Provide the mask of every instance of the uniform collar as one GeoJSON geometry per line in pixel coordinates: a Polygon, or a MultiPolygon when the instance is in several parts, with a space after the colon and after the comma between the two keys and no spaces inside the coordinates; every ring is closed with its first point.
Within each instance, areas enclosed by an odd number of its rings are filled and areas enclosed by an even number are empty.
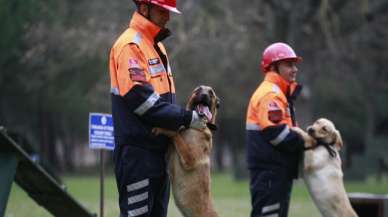
{"type": "Polygon", "coordinates": [[[153,43],[161,41],[167,37],[171,34],[169,30],[166,28],[162,29],[158,26],[147,19],[139,13],[135,11],[129,25],[129,27],[134,29],[139,32],[147,38],[152,40],[153,43]]]}
{"type": "Polygon", "coordinates": [[[265,81],[267,81],[276,84],[286,96],[291,96],[295,94],[295,90],[299,92],[301,88],[302,87],[295,82],[289,82],[282,77],[277,73],[273,71],[270,71],[266,73],[265,77],[265,81]]]}

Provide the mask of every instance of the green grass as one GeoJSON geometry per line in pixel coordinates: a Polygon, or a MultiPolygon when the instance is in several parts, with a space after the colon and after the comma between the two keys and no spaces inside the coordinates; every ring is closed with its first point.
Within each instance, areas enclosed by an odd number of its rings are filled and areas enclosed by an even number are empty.
{"type": "MultiPolygon", "coordinates": [[[[221,217],[248,217],[250,209],[250,201],[247,181],[234,181],[232,177],[228,174],[213,174],[212,179],[212,191],[216,209],[221,217]]],[[[67,176],[64,180],[67,187],[67,191],[89,210],[95,213],[99,213],[99,178],[94,176],[67,176]]],[[[28,197],[29,196],[14,183],[7,207],[5,217],[50,217],[51,215],[28,197]]],[[[299,180],[295,182],[291,200],[290,217],[320,217],[319,213],[313,204],[302,181],[299,180]]],[[[108,176],[105,180],[105,217],[118,217],[117,195],[115,182],[113,176],[108,176]]],[[[372,180],[365,182],[346,182],[346,188],[348,192],[388,193],[388,181],[381,184],[376,183],[372,180]]],[[[168,217],[178,217],[182,216],[178,212],[173,201],[171,199],[168,217]]]]}

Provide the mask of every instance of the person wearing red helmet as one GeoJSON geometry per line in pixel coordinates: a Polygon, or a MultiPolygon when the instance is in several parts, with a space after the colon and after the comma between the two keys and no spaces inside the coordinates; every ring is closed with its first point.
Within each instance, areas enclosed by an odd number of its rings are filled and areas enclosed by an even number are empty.
{"type": "Polygon", "coordinates": [[[304,140],[291,128],[297,126],[293,104],[295,99],[301,90],[301,86],[296,83],[296,78],[298,70],[297,63],[301,62],[302,58],[296,55],[294,51],[289,45],[279,42],[270,45],[264,50],[260,67],[265,76],[264,80],[252,95],[247,109],[246,130],[247,162],[250,178],[250,188],[252,208],[251,217],[268,216],[274,216],[285,217],[288,215],[289,203],[293,179],[297,177],[298,162],[304,149],[304,140]]]}
{"type": "Polygon", "coordinates": [[[176,0],[134,0],[138,9],[133,15],[128,28],[118,38],[111,49],[109,63],[111,90],[112,112],[114,127],[115,146],[114,153],[115,173],[119,197],[120,217],[134,216],[141,217],[166,217],[169,199],[169,178],[167,174],[166,157],[167,147],[171,143],[170,139],[162,135],[156,136],[152,134],[152,129],[156,127],[177,130],[183,127],[202,129],[206,127],[207,119],[195,111],[187,111],[182,107],[176,105],[174,80],[166,50],[161,41],[170,35],[170,31],[165,27],[170,17],[170,12],[181,13],[176,7],[176,0]]]}
{"type": "Polygon", "coordinates": [[[148,3],[159,6],[163,8],[172,12],[174,12],[178,14],[182,14],[181,13],[176,7],[176,0],[134,0],[136,4],[139,3],[148,3]]]}

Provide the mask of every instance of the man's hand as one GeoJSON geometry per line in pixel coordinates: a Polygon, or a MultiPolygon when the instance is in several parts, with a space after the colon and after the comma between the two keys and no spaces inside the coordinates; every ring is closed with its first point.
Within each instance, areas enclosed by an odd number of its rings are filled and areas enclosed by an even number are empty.
{"type": "Polygon", "coordinates": [[[193,111],[192,115],[192,119],[190,124],[190,128],[193,128],[201,130],[205,129],[207,126],[207,119],[204,114],[199,114],[195,111],[193,111]]]}
{"type": "Polygon", "coordinates": [[[303,139],[305,142],[304,147],[307,148],[312,148],[316,146],[317,142],[314,138],[309,135],[303,130],[298,127],[292,127],[292,130],[299,134],[303,139]]]}
{"type": "Polygon", "coordinates": [[[178,132],[176,131],[174,131],[157,127],[152,129],[152,133],[157,136],[160,135],[164,135],[168,137],[172,138],[178,135],[178,132]]]}

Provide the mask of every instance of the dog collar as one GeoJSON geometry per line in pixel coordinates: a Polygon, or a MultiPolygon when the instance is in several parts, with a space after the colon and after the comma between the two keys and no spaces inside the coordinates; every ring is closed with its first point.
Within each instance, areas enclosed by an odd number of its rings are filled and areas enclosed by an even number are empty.
{"type": "Polygon", "coordinates": [[[334,151],[334,147],[335,143],[334,142],[330,143],[323,142],[321,139],[317,139],[317,144],[316,146],[306,147],[305,146],[304,151],[311,150],[317,148],[319,146],[324,146],[327,150],[328,151],[330,156],[332,157],[336,157],[337,154],[335,150],[334,151]]]}
{"type": "Polygon", "coordinates": [[[207,123],[207,126],[210,130],[215,131],[219,128],[214,124],[210,123],[207,123]]]}

